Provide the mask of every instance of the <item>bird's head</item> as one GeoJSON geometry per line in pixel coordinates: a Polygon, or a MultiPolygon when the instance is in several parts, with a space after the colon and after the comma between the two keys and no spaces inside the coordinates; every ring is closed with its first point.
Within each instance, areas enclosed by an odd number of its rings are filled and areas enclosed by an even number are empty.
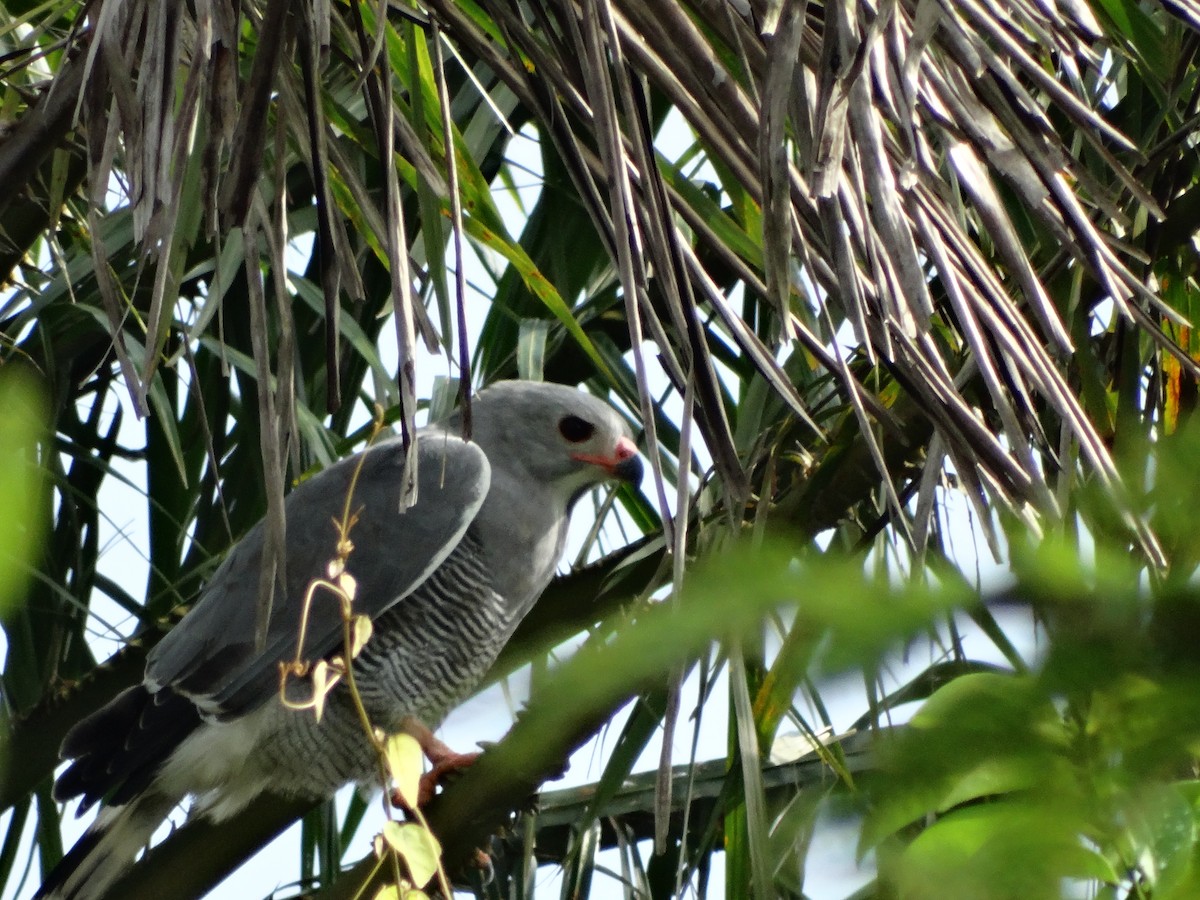
{"type": "MultiPolygon", "coordinates": [[[[483,389],[472,403],[472,438],[487,455],[493,467],[520,466],[538,481],[552,485],[568,504],[588,489],[606,480],[621,480],[637,485],[643,474],[642,463],[626,422],[608,403],[575,388],[544,382],[502,381],[483,389]]],[[[461,416],[457,412],[448,424],[456,430],[461,430],[461,416]]]]}

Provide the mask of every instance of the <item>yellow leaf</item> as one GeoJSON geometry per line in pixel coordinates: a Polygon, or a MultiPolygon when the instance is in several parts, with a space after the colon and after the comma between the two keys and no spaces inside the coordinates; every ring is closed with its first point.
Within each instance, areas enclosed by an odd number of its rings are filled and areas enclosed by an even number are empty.
{"type": "MultiPolygon", "coordinates": [[[[374,900],[401,900],[401,895],[399,889],[396,885],[387,885],[379,890],[374,897],[374,900]]],[[[411,891],[405,895],[405,897],[412,897],[411,891]]]]}
{"type": "Polygon", "coordinates": [[[341,572],[337,577],[337,584],[347,599],[353,601],[356,595],[357,587],[356,579],[347,572],[341,572]]]}
{"type": "Polygon", "coordinates": [[[401,841],[399,835],[400,829],[403,823],[390,819],[385,822],[380,836],[387,845],[395,849],[397,843],[401,841]]]}
{"type": "Polygon", "coordinates": [[[440,844],[430,831],[415,823],[401,823],[390,821],[384,825],[383,835],[386,842],[404,861],[415,884],[419,887],[425,886],[438,870],[441,853],[440,844]]]}
{"type": "Polygon", "coordinates": [[[317,722],[320,722],[327,697],[341,678],[340,673],[332,669],[326,661],[320,660],[314,665],[312,675],[313,695],[312,704],[317,722]]]}
{"type": "Polygon", "coordinates": [[[372,620],[367,615],[359,615],[354,618],[352,639],[349,656],[353,659],[357,657],[373,632],[372,620]]]}
{"type": "Polygon", "coordinates": [[[327,565],[327,575],[329,579],[336,582],[345,570],[345,560],[340,558],[333,558],[327,565]]]}
{"type": "Polygon", "coordinates": [[[419,742],[409,734],[401,732],[390,736],[385,743],[385,754],[388,771],[402,800],[410,809],[416,808],[419,794],[419,783],[423,765],[423,755],[419,742]]]}
{"type": "Polygon", "coordinates": [[[320,722],[322,716],[325,699],[325,687],[328,671],[328,665],[323,659],[316,663],[312,674],[313,696],[313,705],[316,721],[320,722]]]}

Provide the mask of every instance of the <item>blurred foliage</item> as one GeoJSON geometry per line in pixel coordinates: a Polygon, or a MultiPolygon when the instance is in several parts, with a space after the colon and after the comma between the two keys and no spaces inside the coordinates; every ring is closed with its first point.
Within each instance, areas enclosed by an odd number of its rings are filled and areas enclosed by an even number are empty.
{"type": "MultiPolygon", "coordinates": [[[[1195,555],[1200,535],[1178,501],[1194,492],[1200,429],[1190,420],[1157,446],[1137,473],[1146,486],[1142,502],[1171,551],[1168,571],[1148,571],[1130,558],[1116,521],[1108,533],[1055,534],[1035,540],[1026,532],[1010,533],[1014,581],[988,605],[1028,606],[1038,624],[1039,656],[1028,672],[966,674],[934,691],[903,730],[880,743],[879,767],[861,782],[863,792],[854,799],[864,815],[860,851],[876,851],[883,889],[899,897],[932,897],[933,886],[955,897],[1059,897],[1072,882],[1082,896],[1192,898],[1200,889],[1196,768],[1200,739],[1200,658],[1196,651],[1200,606],[1195,555]]],[[[1083,489],[1080,503],[1094,502],[1083,489]]]]}
{"type": "MultiPolygon", "coordinates": [[[[63,853],[63,811],[49,797],[57,746],[69,725],[140,677],[146,650],[190,603],[229,547],[279,503],[287,486],[363,443],[377,404],[399,429],[413,427],[416,362],[440,355],[430,410],[448,409],[456,389],[519,375],[577,384],[614,401],[639,429],[655,478],[592,503],[597,522],[578,558],[527,619],[493,677],[532,662],[532,695],[509,735],[428,810],[448,862],[460,863],[501,824],[489,899],[545,895],[543,865],[561,866],[563,896],[813,897],[826,861],[809,852],[834,822],[853,828],[864,860],[859,898],[1186,897],[1200,895],[1197,770],[1200,529],[1196,529],[1200,179],[1200,5],[1191,0],[745,2],[424,0],[416,4],[44,0],[0,7],[0,599],[4,628],[0,878],[5,896],[22,896],[63,853]],[[598,781],[531,813],[527,800],[579,748],[607,733],[598,781]],[[626,779],[673,734],[653,785],[626,779]],[[145,584],[119,559],[114,544],[146,561],[145,584]],[[787,743],[807,756],[778,767],[765,760],[787,743]],[[487,277],[470,285],[457,261],[468,254],[487,277]]],[[[372,867],[363,799],[342,808],[264,801],[230,824],[189,823],[151,851],[120,889],[120,897],[200,896],[297,816],[304,822],[292,887],[319,896],[357,896],[372,867]]]]}
{"type": "Polygon", "coordinates": [[[43,540],[46,518],[42,461],[46,429],[44,403],[40,384],[26,371],[16,364],[0,367],[0,410],[4,410],[4,428],[0,430],[0,505],[5,510],[0,519],[0,620],[11,621],[14,611],[11,606],[22,597],[31,567],[43,540]]]}

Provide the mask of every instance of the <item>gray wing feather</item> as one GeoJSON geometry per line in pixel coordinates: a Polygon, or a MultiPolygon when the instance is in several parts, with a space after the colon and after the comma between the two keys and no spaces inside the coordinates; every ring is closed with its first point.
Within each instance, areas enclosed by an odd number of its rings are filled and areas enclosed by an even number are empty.
{"type": "MultiPolygon", "coordinates": [[[[278,691],[278,662],[294,658],[305,594],[312,580],[325,577],[327,563],[335,556],[337,533],[332,520],[340,518],[358,455],[339,462],[293,490],[284,504],[287,523],[287,591],[276,589],[265,648],[258,653],[254,640],[259,573],[264,543],[263,523],[259,523],[235,546],[214,575],[197,604],[147,656],[146,682],[153,690],[168,686],[192,699],[208,718],[227,719],[259,706],[278,691]]],[[[406,455],[398,438],[368,448],[351,507],[361,512],[349,536],[355,545],[346,567],[358,584],[354,609],[374,619],[421,584],[456,547],[489,491],[490,467],[484,453],[476,446],[434,429],[418,436],[418,500],[404,513],[397,511],[406,455]]],[[[331,653],[342,644],[342,619],[339,601],[330,593],[318,590],[309,609],[303,658],[314,661],[331,653]]]]}

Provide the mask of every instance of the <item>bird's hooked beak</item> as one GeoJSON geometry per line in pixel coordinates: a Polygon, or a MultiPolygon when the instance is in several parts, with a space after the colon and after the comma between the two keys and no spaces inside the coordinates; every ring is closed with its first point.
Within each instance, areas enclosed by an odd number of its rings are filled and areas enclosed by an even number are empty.
{"type": "Polygon", "coordinates": [[[577,453],[571,455],[574,460],[598,466],[613,477],[636,486],[640,485],[643,475],[643,465],[635,445],[628,437],[620,436],[610,455],[577,453]]]}

